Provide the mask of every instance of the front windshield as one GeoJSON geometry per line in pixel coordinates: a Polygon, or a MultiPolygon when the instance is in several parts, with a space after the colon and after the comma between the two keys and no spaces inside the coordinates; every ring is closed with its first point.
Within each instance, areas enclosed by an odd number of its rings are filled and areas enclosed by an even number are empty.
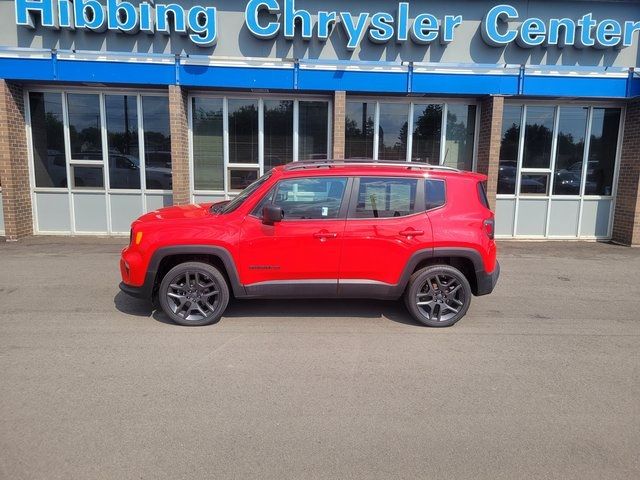
{"type": "Polygon", "coordinates": [[[232,200],[223,206],[218,212],[224,214],[229,213],[235,210],[242,205],[247,198],[271,177],[271,172],[268,172],[257,180],[248,186],[232,200]]]}

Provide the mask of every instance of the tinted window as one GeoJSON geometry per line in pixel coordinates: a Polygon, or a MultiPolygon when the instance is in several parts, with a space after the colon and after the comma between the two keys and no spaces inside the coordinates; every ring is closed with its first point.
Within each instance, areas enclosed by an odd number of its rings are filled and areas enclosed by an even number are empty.
{"type": "Polygon", "coordinates": [[[445,181],[439,180],[427,179],[425,186],[425,210],[429,210],[440,207],[445,204],[446,200],[445,191],[445,181]]]}
{"type": "Polygon", "coordinates": [[[346,106],[345,123],[345,158],[373,158],[374,121],[375,107],[375,103],[371,102],[347,102],[346,106]]]}
{"type": "Polygon", "coordinates": [[[406,160],[408,126],[409,104],[380,103],[378,134],[378,139],[379,147],[378,158],[382,160],[406,160]]]}
{"type": "Polygon", "coordinates": [[[459,105],[454,104],[448,105],[447,112],[446,140],[443,165],[451,166],[463,170],[472,170],[473,160],[476,108],[476,105],[459,105]]]}
{"type": "Polygon", "coordinates": [[[72,159],[102,161],[101,123],[99,96],[96,94],[67,94],[68,108],[69,132],[72,159]]]}
{"type": "Polygon", "coordinates": [[[168,98],[157,96],[142,96],[143,112],[144,138],[145,153],[146,183],[147,189],[157,189],[168,190],[172,189],[171,154],[171,141],[168,98]]]}
{"type": "Polygon", "coordinates": [[[612,195],[612,190],[621,110],[614,108],[594,108],[592,122],[590,148],[588,159],[586,182],[584,191],[584,195],[612,195]]]}
{"type": "Polygon", "coordinates": [[[415,212],[415,202],[418,179],[396,178],[373,178],[361,178],[359,188],[356,208],[353,216],[356,218],[382,218],[397,217],[411,214],[415,212]]]}
{"type": "Polygon", "coordinates": [[[328,159],[328,102],[299,101],[299,128],[298,132],[299,144],[299,160],[328,159]]]}
{"type": "Polygon", "coordinates": [[[326,177],[328,178],[304,178],[281,181],[276,188],[273,200],[273,204],[282,208],[285,220],[298,219],[334,219],[338,217],[347,181],[347,178],[326,177]]]}
{"type": "Polygon", "coordinates": [[[516,184],[518,153],[522,110],[522,106],[505,105],[503,110],[502,129],[497,191],[498,194],[515,194],[516,184]]]}
{"type": "Polygon", "coordinates": [[[526,114],[525,137],[525,141],[522,166],[525,168],[549,168],[551,159],[552,136],[555,111],[555,107],[538,106],[534,107],[527,107],[526,114]]]}
{"type": "Polygon", "coordinates": [[[125,95],[105,95],[105,102],[109,160],[109,169],[110,187],[114,189],[139,189],[141,182],[139,163],[137,100],[135,96],[125,95]]]}
{"type": "Polygon", "coordinates": [[[60,93],[49,93],[31,92],[29,96],[30,102],[31,126],[33,145],[34,169],[36,187],[67,187],[67,182],[62,107],[62,97],[60,93]]]}
{"type": "Polygon", "coordinates": [[[192,99],[192,115],[194,182],[195,190],[224,190],[223,133],[223,100],[218,98],[202,98],[198,97],[192,99]]]}

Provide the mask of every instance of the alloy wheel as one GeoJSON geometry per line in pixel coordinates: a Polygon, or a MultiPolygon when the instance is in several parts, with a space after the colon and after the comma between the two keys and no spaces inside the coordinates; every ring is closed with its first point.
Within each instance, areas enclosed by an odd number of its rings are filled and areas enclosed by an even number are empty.
{"type": "Polygon", "coordinates": [[[167,302],[172,311],[181,318],[188,321],[197,321],[202,320],[213,315],[217,308],[219,303],[220,292],[217,282],[206,273],[201,271],[193,271],[189,270],[179,274],[170,282],[168,290],[166,294],[167,298],[167,302]]]}
{"type": "Polygon", "coordinates": [[[416,304],[420,312],[430,321],[443,322],[447,322],[459,313],[465,302],[464,289],[460,281],[451,275],[443,273],[430,275],[421,287],[416,295],[416,304]]]}

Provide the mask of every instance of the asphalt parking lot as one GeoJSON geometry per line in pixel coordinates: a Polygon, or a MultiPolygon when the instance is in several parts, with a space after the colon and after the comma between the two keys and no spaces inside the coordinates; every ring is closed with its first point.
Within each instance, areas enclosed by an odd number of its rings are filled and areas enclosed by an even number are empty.
{"type": "Polygon", "coordinates": [[[0,479],[249,479],[377,478],[508,479],[522,478],[605,479],[640,479],[640,250],[599,243],[501,243],[502,278],[493,295],[475,299],[466,318],[450,329],[431,329],[414,324],[399,303],[370,301],[256,301],[232,304],[228,313],[217,325],[199,328],[176,327],[144,303],[118,293],[118,253],[125,239],[79,239],[42,237],[0,245],[0,479]]]}

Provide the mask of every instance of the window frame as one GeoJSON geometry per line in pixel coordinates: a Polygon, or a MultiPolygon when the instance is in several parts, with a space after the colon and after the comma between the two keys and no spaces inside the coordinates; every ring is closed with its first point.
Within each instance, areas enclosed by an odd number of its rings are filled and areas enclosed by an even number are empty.
{"type": "Polygon", "coordinates": [[[381,176],[377,175],[363,175],[354,177],[350,198],[348,211],[346,217],[348,221],[385,221],[403,219],[417,215],[426,213],[425,181],[425,177],[414,175],[400,175],[393,176],[385,175],[381,176]],[[414,212],[407,215],[388,217],[368,217],[364,218],[355,216],[357,209],[360,185],[360,180],[364,178],[389,179],[411,179],[417,181],[414,203],[414,212]]]}
{"type": "Polygon", "coordinates": [[[614,212],[616,207],[624,129],[625,125],[626,105],[618,101],[568,100],[528,100],[514,99],[505,101],[505,105],[520,107],[520,127],[517,155],[516,188],[514,193],[496,194],[496,202],[508,200],[513,202],[512,226],[509,234],[501,234],[503,238],[519,238],[517,223],[521,200],[543,200],[547,202],[545,233],[541,238],[564,238],[550,235],[550,224],[552,203],[565,200],[572,200],[579,201],[578,223],[576,237],[572,236],[566,238],[593,239],[610,239],[613,231],[614,212]],[[558,133],[557,122],[554,122],[552,157],[552,162],[549,169],[532,169],[522,168],[522,157],[523,153],[526,116],[527,108],[533,106],[551,106],[556,107],[556,116],[562,107],[587,107],[588,111],[580,190],[578,194],[572,195],[554,194],[552,187],[557,151],[557,139],[558,133]],[[611,195],[589,195],[585,193],[592,128],[594,109],[619,109],[620,115],[616,145],[615,162],[613,168],[612,188],[611,195]],[[594,237],[581,235],[584,204],[600,200],[610,200],[609,224],[606,235],[594,237]],[[549,182],[547,195],[522,194],[520,190],[521,174],[549,173],[549,182]]]}
{"type": "Polygon", "coordinates": [[[322,102],[327,104],[327,114],[328,118],[327,131],[327,156],[331,158],[333,135],[333,101],[332,97],[320,95],[304,95],[269,93],[253,94],[249,92],[223,92],[219,93],[208,91],[194,90],[189,92],[188,101],[189,161],[189,184],[191,201],[195,202],[197,197],[219,197],[224,200],[229,200],[240,192],[230,188],[229,169],[258,169],[258,178],[264,174],[265,136],[264,125],[265,121],[264,110],[264,100],[270,100],[293,101],[293,162],[299,161],[299,102],[322,102]],[[193,132],[193,98],[213,98],[222,99],[223,105],[223,189],[195,189],[193,147],[194,143],[193,132]],[[229,111],[228,100],[258,100],[258,163],[231,163],[229,159],[229,111]]]}
{"type": "Polygon", "coordinates": [[[38,210],[36,198],[37,194],[53,193],[66,195],[69,215],[69,232],[74,235],[97,234],[104,234],[105,232],[89,232],[77,230],[75,211],[75,200],[79,195],[98,194],[105,196],[106,232],[110,235],[122,235],[129,234],[114,229],[111,208],[112,197],[135,196],[140,198],[142,213],[158,208],[150,204],[157,201],[158,197],[165,198],[172,195],[173,190],[148,189],[146,185],[146,173],[144,142],[144,130],[142,110],[142,96],[168,97],[167,91],[153,87],[136,89],[130,88],[83,86],[57,86],[35,83],[24,88],[23,99],[25,110],[25,119],[30,190],[33,197],[33,221],[34,231],[44,234],[67,233],[67,230],[59,231],[42,230],[38,224],[38,210]],[[138,137],[140,158],[141,184],[140,189],[114,189],[110,187],[108,156],[105,99],[105,95],[125,95],[135,97],[138,116],[138,137]],[[47,93],[60,96],[62,106],[63,140],[65,147],[65,158],[67,183],[66,187],[36,187],[35,172],[30,93],[47,93]],[[96,94],[100,96],[101,119],[101,134],[103,149],[103,161],[71,160],[68,117],[67,112],[67,97],[69,93],[88,94],[96,94]],[[73,165],[93,167],[98,166],[102,168],[104,182],[102,188],[84,187],[74,188],[71,179],[73,165]]]}
{"type": "Polygon", "coordinates": [[[438,165],[444,165],[446,149],[448,109],[450,105],[458,105],[475,106],[475,123],[473,131],[473,149],[471,171],[477,171],[477,161],[479,138],[481,108],[479,102],[473,98],[451,98],[441,97],[408,99],[379,96],[348,95],[345,102],[362,103],[373,103],[375,107],[374,112],[374,128],[372,156],[374,160],[379,159],[379,146],[380,104],[398,103],[409,104],[407,120],[408,129],[407,130],[406,161],[411,163],[413,154],[413,130],[414,110],[416,105],[424,106],[430,104],[441,105],[440,147],[438,165]]]}

